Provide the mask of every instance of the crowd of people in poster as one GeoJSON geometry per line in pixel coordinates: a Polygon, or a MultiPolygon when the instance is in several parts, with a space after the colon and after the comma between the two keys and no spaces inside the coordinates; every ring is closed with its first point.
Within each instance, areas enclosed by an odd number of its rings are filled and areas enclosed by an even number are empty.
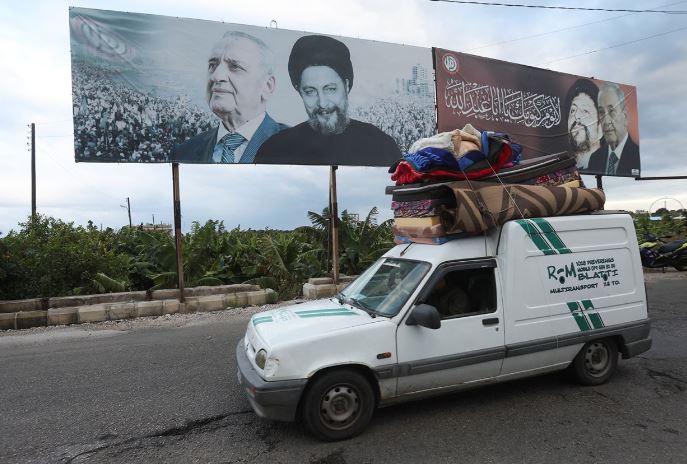
{"type": "MultiPolygon", "coordinates": [[[[300,123],[286,124],[270,111],[276,85],[276,65],[284,66],[284,60],[276,60],[270,45],[257,36],[244,31],[228,30],[217,38],[208,52],[205,82],[205,105],[193,104],[185,94],[163,96],[128,83],[115,63],[76,54],[72,63],[76,161],[105,162],[143,162],[297,164],[389,166],[399,159],[417,139],[433,135],[438,129],[431,69],[422,64],[408,64],[406,76],[395,76],[395,92],[364,99],[364,104],[351,105],[349,96],[360,85],[350,48],[341,40],[325,35],[301,35],[293,42],[286,65],[289,82],[279,82],[283,90],[298,96],[308,118],[300,123]]],[[[628,176],[639,176],[639,146],[630,134],[625,93],[619,85],[578,79],[563,96],[471,82],[459,74],[449,77],[436,75],[445,82],[443,104],[451,113],[487,130],[500,130],[498,124],[521,124],[532,130],[564,129],[566,149],[575,156],[582,173],[628,176]]],[[[102,22],[80,19],[79,28],[103,28],[102,22]]],[[[103,37],[107,31],[103,29],[82,37],[103,37]]],[[[442,118],[442,108],[438,106],[438,117],[442,118]]]]}

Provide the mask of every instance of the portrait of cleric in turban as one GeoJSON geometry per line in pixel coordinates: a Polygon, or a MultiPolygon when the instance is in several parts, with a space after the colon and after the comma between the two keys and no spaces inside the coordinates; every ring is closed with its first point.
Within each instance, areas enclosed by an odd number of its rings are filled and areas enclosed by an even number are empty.
{"type": "Polygon", "coordinates": [[[292,47],[288,62],[288,71],[292,85],[301,98],[308,117],[306,121],[277,133],[264,142],[258,151],[254,162],[260,164],[356,165],[373,166],[389,166],[401,157],[400,150],[393,139],[374,125],[349,118],[349,95],[354,85],[354,71],[349,50],[345,44],[331,37],[319,35],[310,35],[299,38],[292,47]]]}

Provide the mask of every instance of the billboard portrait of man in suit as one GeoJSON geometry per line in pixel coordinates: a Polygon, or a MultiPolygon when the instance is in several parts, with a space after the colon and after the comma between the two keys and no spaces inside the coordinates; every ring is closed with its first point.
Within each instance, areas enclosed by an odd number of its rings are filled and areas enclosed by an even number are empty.
{"type": "Polygon", "coordinates": [[[275,79],[273,71],[273,54],[267,45],[261,40],[249,34],[236,31],[229,31],[213,46],[208,60],[206,96],[209,107],[221,121],[217,127],[201,133],[174,147],[172,151],[172,160],[176,162],[189,163],[253,163],[258,149],[264,141],[274,134],[288,127],[273,120],[266,111],[267,103],[275,88],[275,79]]]}
{"type": "Polygon", "coordinates": [[[628,118],[624,94],[620,86],[614,83],[604,83],[599,91],[598,98],[598,110],[599,120],[606,143],[593,153],[589,159],[588,174],[602,174],[618,176],[638,176],[640,172],[640,165],[639,146],[630,136],[628,130],[628,118]]]}

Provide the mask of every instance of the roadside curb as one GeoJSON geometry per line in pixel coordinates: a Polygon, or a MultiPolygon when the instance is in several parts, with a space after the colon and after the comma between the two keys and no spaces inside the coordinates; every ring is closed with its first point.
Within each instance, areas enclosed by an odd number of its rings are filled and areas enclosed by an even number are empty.
{"type": "MultiPolygon", "coordinates": [[[[8,313],[0,313],[0,330],[13,330],[37,327],[77,324],[121,320],[180,313],[209,312],[254,305],[261,305],[276,302],[278,295],[273,289],[260,289],[258,290],[233,292],[222,294],[203,294],[186,297],[184,303],[180,303],[177,299],[158,299],[150,301],[136,301],[104,303],[66,307],[49,308],[45,310],[20,311],[8,313]]],[[[78,299],[71,299],[70,302],[78,302],[78,299]]],[[[163,296],[172,296],[170,292],[163,296]]]]}

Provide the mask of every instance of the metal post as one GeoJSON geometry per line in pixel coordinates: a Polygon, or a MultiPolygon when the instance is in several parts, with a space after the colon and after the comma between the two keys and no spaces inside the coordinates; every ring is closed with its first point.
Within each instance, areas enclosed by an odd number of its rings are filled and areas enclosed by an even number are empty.
{"type": "Polygon", "coordinates": [[[179,188],[179,180],[178,163],[172,163],[173,183],[174,222],[176,250],[176,259],[179,294],[179,301],[183,303],[185,301],[184,294],[183,256],[183,250],[182,246],[183,242],[183,238],[181,228],[180,197],[179,188]]]}
{"type": "Polygon", "coordinates": [[[338,206],[336,194],[336,171],[339,166],[330,166],[330,196],[331,200],[330,209],[330,218],[332,222],[332,271],[334,284],[339,284],[339,275],[338,236],[338,206]]]}
{"type": "Polygon", "coordinates": [[[32,205],[31,214],[32,220],[35,219],[36,213],[36,174],[35,151],[35,123],[31,123],[31,183],[32,201],[32,205]]]}
{"type": "Polygon", "coordinates": [[[127,206],[130,229],[132,227],[132,223],[130,207],[130,200],[128,196],[127,199],[127,206]]]}
{"type": "Polygon", "coordinates": [[[596,175],[597,188],[603,190],[602,179],[603,176],[601,175],[596,175]]]}

